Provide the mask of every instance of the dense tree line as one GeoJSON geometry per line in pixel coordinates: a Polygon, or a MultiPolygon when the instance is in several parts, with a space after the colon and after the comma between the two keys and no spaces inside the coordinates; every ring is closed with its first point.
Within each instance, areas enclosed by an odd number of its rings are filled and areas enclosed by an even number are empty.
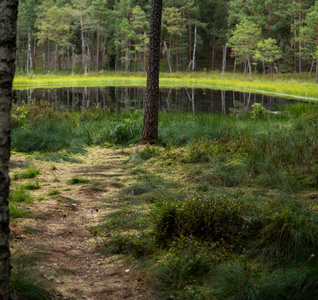
{"type": "MultiPolygon", "coordinates": [[[[274,70],[284,72],[295,72],[312,71],[317,65],[318,55],[317,50],[318,38],[316,33],[318,29],[318,1],[310,0],[190,0],[163,0],[161,44],[161,71],[173,72],[212,69],[240,71],[251,75],[254,69],[260,72],[270,72],[274,70]]],[[[145,71],[147,67],[149,36],[149,25],[151,0],[20,0],[18,21],[17,54],[17,67],[20,71],[29,72],[35,69],[53,72],[66,69],[68,73],[86,73],[90,71],[110,70],[133,71],[145,71]]]]}

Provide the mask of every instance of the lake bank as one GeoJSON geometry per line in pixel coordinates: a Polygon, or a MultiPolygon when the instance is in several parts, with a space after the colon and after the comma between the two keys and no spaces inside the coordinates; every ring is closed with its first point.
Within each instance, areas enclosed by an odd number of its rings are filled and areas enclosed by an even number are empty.
{"type": "MultiPolygon", "coordinates": [[[[171,74],[165,73],[160,73],[160,87],[175,88],[180,87],[218,89],[250,92],[275,96],[280,96],[310,101],[314,101],[318,100],[318,86],[314,81],[313,77],[310,78],[307,73],[297,74],[280,74],[276,75],[274,81],[270,80],[269,76],[255,75],[253,79],[250,79],[241,74],[226,73],[223,79],[220,72],[196,72],[194,73],[175,73],[171,74]]],[[[30,88],[44,88],[82,86],[137,86],[142,87],[146,86],[146,73],[130,73],[108,72],[102,73],[91,73],[87,76],[81,75],[38,75],[24,76],[16,75],[14,81],[13,89],[20,90],[30,88]]]]}

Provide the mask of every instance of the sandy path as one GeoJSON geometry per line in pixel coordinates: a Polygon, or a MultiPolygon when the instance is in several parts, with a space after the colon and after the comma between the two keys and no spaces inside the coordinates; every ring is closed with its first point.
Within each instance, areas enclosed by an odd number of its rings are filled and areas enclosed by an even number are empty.
{"type": "MultiPolygon", "coordinates": [[[[116,150],[97,148],[91,148],[86,156],[81,158],[82,163],[55,163],[39,161],[27,158],[30,164],[41,169],[38,179],[43,188],[31,193],[34,197],[44,196],[46,200],[34,202],[29,208],[34,218],[15,219],[11,224],[14,239],[11,243],[13,253],[33,253],[37,250],[44,258],[35,262],[37,270],[50,284],[50,291],[53,295],[53,299],[149,299],[149,294],[144,288],[142,274],[132,270],[129,263],[124,261],[122,256],[116,255],[104,255],[99,252],[94,239],[87,229],[102,222],[106,213],[110,211],[106,204],[118,203],[120,199],[116,197],[121,185],[124,185],[127,171],[122,163],[128,158],[122,150],[116,150]],[[88,184],[70,185],[66,181],[74,176],[83,176],[90,180],[88,184]],[[62,191],[60,195],[48,196],[48,191],[54,189],[62,191]],[[25,226],[36,229],[36,234],[26,233],[25,226]],[[91,183],[94,179],[98,184],[98,189],[94,190],[91,183]],[[57,170],[52,171],[52,165],[56,166],[57,170]],[[122,184],[113,184],[114,180],[122,184]]],[[[12,160],[23,160],[26,158],[13,156],[12,160]]],[[[13,181],[13,188],[23,182],[13,181]]]]}

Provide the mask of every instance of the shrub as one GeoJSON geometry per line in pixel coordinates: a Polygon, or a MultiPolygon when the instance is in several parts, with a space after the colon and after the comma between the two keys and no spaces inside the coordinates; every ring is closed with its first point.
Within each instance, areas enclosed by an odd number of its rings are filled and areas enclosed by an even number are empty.
{"type": "Polygon", "coordinates": [[[281,203],[271,201],[265,211],[264,217],[262,221],[263,227],[260,231],[260,234],[258,242],[254,251],[259,255],[267,260],[271,258],[294,258],[308,257],[318,245],[318,229],[317,216],[309,210],[304,208],[301,204],[293,203],[281,206],[281,203]]]}
{"type": "Polygon", "coordinates": [[[196,196],[182,202],[168,199],[164,199],[155,203],[150,210],[150,215],[154,225],[154,232],[159,242],[165,243],[170,239],[181,235],[188,236],[195,236],[204,239],[222,239],[231,243],[236,243],[250,233],[253,228],[253,222],[246,218],[247,210],[251,209],[253,205],[219,196],[204,198],[196,196]]]}
{"type": "Polygon", "coordinates": [[[257,271],[251,268],[243,267],[238,263],[231,263],[227,265],[220,268],[219,269],[212,285],[214,289],[213,288],[212,296],[216,296],[218,300],[219,299],[240,300],[247,300],[245,299],[254,300],[266,300],[271,298],[270,294],[270,290],[265,281],[257,271]]]}

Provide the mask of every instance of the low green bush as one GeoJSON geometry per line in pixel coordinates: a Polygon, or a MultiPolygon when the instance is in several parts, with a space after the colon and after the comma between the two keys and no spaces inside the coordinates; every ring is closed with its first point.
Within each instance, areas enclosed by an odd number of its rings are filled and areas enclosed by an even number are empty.
{"type": "Polygon", "coordinates": [[[181,236],[195,236],[204,239],[212,239],[216,240],[221,239],[230,243],[236,244],[243,239],[253,231],[254,222],[248,218],[248,211],[253,209],[253,205],[245,202],[227,198],[223,196],[217,196],[205,198],[199,196],[195,196],[185,201],[176,201],[172,199],[163,199],[155,202],[150,211],[150,216],[154,225],[154,232],[159,242],[166,243],[170,238],[181,236]]]}

